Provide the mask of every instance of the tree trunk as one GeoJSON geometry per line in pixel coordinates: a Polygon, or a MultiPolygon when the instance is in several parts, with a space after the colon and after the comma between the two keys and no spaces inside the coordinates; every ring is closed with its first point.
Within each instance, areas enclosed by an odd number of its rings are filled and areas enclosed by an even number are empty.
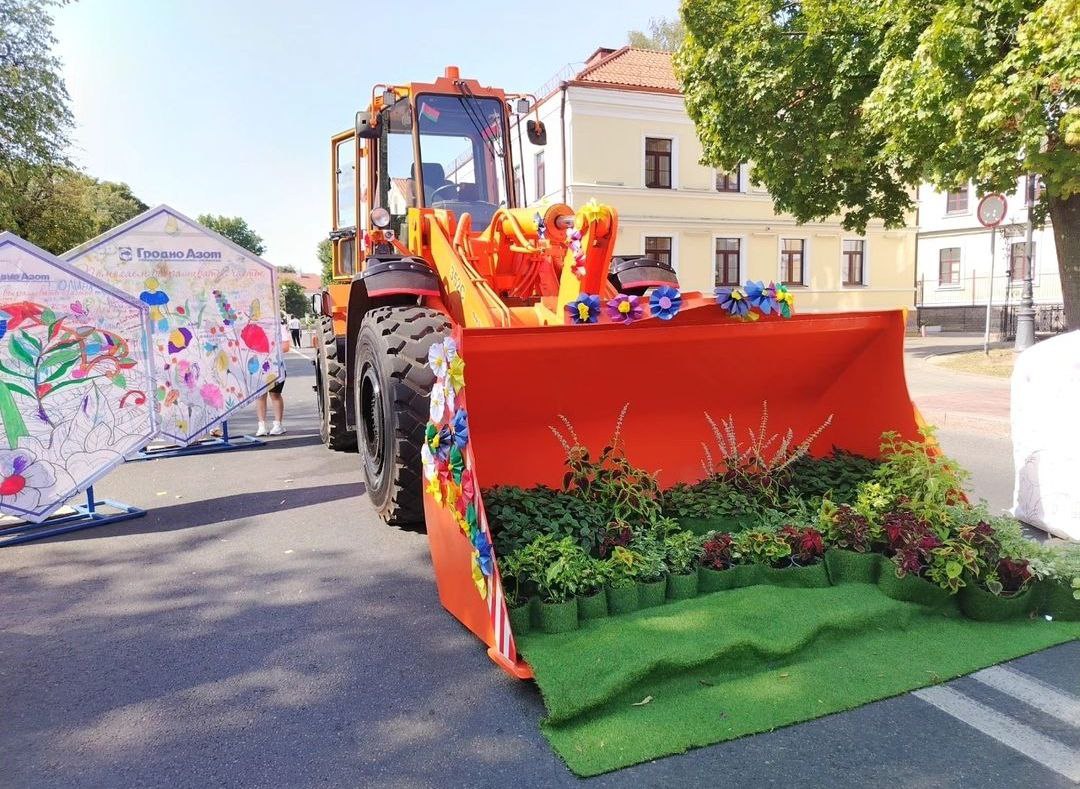
{"type": "Polygon", "coordinates": [[[1080,329],[1080,194],[1073,194],[1067,198],[1050,198],[1048,205],[1056,247],[1063,298],[1066,327],[1070,330],[1080,329]]]}

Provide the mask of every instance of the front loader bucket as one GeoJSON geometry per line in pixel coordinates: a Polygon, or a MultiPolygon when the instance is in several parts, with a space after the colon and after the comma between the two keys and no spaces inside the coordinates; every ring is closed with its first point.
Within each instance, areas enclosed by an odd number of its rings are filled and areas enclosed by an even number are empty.
{"type": "MultiPolygon", "coordinates": [[[[882,432],[896,431],[909,440],[919,437],[919,418],[907,392],[903,364],[904,315],[901,311],[798,315],[791,318],[741,322],[730,318],[712,303],[699,302],[668,322],[650,318],[630,325],[605,324],[555,327],[458,330],[457,337],[465,368],[469,440],[467,459],[478,489],[502,485],[560,487],[565,470],[563,450],[549,428],[565,414],[584,443],[596,452],[610,440],[622,405],[629,404],[622,432],[629,461],[658,475],[663,487],[704,478],[702,444],[716,446],[706,413],[716,421],[733,417],[740,445],[760,426],[763,404],[768,402],[769,434],[793,430],[796,445],[832,415],[832,421],[810,448],[813,454],[828,454],[834,447],[876,458],[882,432]]],[[[490,593],[482,601],[473,585],[471,545],[449,512],[425,493],[425,513],[442,604],[489,644],[491,657],[517,676],[528,676],[528,668],[517,657],[496,570],[491,578],[490,593]]],[[[479,525],[488,532],[481,501],[479,525]]]]}

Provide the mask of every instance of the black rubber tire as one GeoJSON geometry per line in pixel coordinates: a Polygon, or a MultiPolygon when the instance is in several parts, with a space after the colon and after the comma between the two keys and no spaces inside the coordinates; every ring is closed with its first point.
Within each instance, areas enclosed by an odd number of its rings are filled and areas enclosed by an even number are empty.
{"type": "Polygon", "coordinates": [[[415,527],[423,523],[421,450],[429,417],[429,397],[435,378],[426,365],[430,346],[449,334],[450,325],[445,315],[435,310],[416,306],[390,306],[372,309],[364,316],[357,339],[354,372],[354,392],[358,440],[362,468],[369,498],[381,517],[389,524],[415,527]]]}
{"type": "Polygon", "coordinates": [[[335,337],[332,317],[322,316],[317,326],[318,341],[316,351],[316,393],[319,405],[320,427],[320,437],[326,446],[335,451],[351,452],[357,450],[357,434],[347,426],[348,374],[345,356],[345,338],[335,337]]]}

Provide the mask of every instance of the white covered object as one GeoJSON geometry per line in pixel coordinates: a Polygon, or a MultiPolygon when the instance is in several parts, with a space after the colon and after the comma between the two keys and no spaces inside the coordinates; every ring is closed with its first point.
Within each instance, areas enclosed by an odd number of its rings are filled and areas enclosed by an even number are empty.
{"type": "Polygon", "coordinates": [[[1080,331],[1074,331],[1039,343],[1021,354],[1016,362],[1012,378],[1011,419],[1015,474],[1013,515],[1060,538],[1080,541],[1080,423],[1077,412],[1080,407],[1080,331]]]}

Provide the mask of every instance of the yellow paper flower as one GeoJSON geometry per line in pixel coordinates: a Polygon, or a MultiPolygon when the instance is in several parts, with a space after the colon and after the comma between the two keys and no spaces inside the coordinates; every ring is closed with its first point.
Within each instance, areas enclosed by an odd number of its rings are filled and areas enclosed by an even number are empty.
{"type": "Polygon", "coordinates": [[[438,478],[436,477],[430,479],[425,487],[425,490],[436,502],[441,504],[442,500],[442,490],[438,478]]]}
{"type": "Polygon", "coordinates": [[[599,204],[594,197],[580,209],[581,213],[587,222],[592,222],[600,220],[603,216],[604,212],[604,207],[599,204]]]}
{"type": "Polygon", "coordinates": [[[464,374],[464,370],[465,364],[464,360],[460,355],[456,355],[449,364],[448,373],[448,379],[455,392],[459,392],[465,387],[464,374]]]}
{"type": "Polygon", "coordinates": [[[479,553],[476,551],[472,551],[472,577],[475,585],[482,599],[486,599],[487,593],[487,584],[486,579],[481,570],[478,563],[479,553]]]}
{"type": "Polygon", "coordinates": [[[456,510],[455,505],[460,496],[461,492],[460,486],[450,480],[445,487],[444,494],[445,506],[456,510]]]}
{"type": "Polygon", "coordinates": [[[466,517],[455,508],[453,511],[453,515],[457,523],[463,534],[467,537],[469,537],[470,529],[466,517]]]}

